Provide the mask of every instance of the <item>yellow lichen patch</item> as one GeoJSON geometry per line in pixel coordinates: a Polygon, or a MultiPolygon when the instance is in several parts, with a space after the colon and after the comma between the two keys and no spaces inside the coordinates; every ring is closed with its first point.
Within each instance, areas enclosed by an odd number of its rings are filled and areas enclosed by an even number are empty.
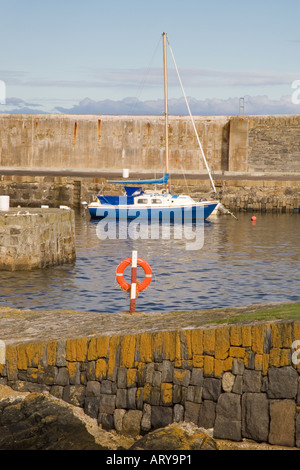
{"type": "Polygon", "coordinates": [[[130,387],[134,385],[135,385],[137,376],[137,370],[133,368],[127,370],[127,386],[130,387]]]}
{"type": "Polygon", "coordinates": [[[191,337],[192,353],[194,357],[196,355],[199,356],[203,355],[203,330],[201,329],[196,329],[191,331],[191,337]]]}
{"type": "Polygon", "coordinates": [[[136,342],[135,337],[134,335],[126,335],[122,337],[121,336],[120,347],[120,366],[129,368],[134,366],[135,358],[135,346],[136,342]]]}
{"type": "Polygon", "coordinates": [[[137,355],[138,356],[140,361],[145,363],[150,362],[153,360],[153,335],[150,333],[144,333],[137,335],[136,343],[136,347],[137,355]]]}
{"type": "Polygon", "coordinates": [[[17,364],[18,368],[22,370],[26,370],[28,366],[29,367],[38,367],[40,358],[42,354],[43,350],[43,345],[38,343],[22,344],[17,346],[17,359],[18,357],[17,364]]]}
{"type": "Polygon", "coordinates": [[[283,349],[285,348],[281,349],[280,360],[280,367],[287,366],[291,365],[291,350],[289,349],[283,349]]]}
{"type": "Polygon", "coordinates": [[[162,338],[163,346],[162,351],[163,355],[163,359],[167,360],[174,361],[176,356],[176,332],[174,331],[166,331],[162,332],[162,338]]]}
{"type": "Polygon", "coordinates": [[[68,362],[66,363],[69,374],[70,379],[71,383],[75,383],[76,381],[78,370],[78,363],[74,362],[68,362]]]}
{"type": "Polygon", "coordinates": [[[214,376],[217,377],[221,377],[223,373],[224,369],[224,361],[220,359],[215,359],[214,366],[214,376]]]}
{"type": "Polygon", "coordinates": [[[263,365],[262,372],[263,370],[263,375],[266,375],[268,371],[269,365],[269,357],[270,355],[266,353],[264,354],[263,355],[263,365]]]}
{"type": "Polygon", "coordinates": [[[27,374],[28,378],[32,379],[32,380],[36,381],[38,377],[38,368],[28,368],[27,370],[27,374]]]}
{"type": "Polygon", "coordinates": [[[76,360],[77,355],[76,354],[76,340],[74,340],[70,339],[66,341],[66,360],[75,362],[76,360]]]}
{"type": "Polygon", "coordinates": [[[292,334],[292,324],[290,323],[285,323],[279,322],[271,325],[272,337],[272,345],[275,347],[282,348],[286,348],[291,347],[292,341],[293,343],[292,334]]]}
{"type": "Polygon", "coordinates": [[[7,375],[9,380],[17,380],[17,374],[18,370],[17,365],[17,348],[14,346],[8,345],[6,348],[6,355],[7,375]]]}
{"type": "Polygon", "coordinates": [[[231,357],[229,357],[223,361],[223,369],[224,373],[226,371],[231,371],[232,369],[233,362],[233,358],[231,357]]]}
{"type": "Polygon", "coordinates": [[[150,401],[151,389],[152,388],[150,383],[146,383],[143,389],[143,398],[144,402],[148,402],[150,401]]]}
{"type": "Polygon", "coordinates": [[[264,341],[265,329],[265,325],[253,325],[252,328],[252,350],[257,353],[259,354],[263,354],[264,350],[264,341]]]}
{"type": "Polygon", "coordinates": [[[76,360],[82,362],[83,362],[87,359],[88,342],[87,338],[78,338],[76,342],[76,360]]]}
{"type": "Polygon", "coordinates": [[[95,375],[96,379],[101,381],[102,380],[106,378],[107,374],[107,363],[105,359],[101,358],[100,358],[96,361],[95,368],[95,375]]]}
{"type": "Polygon", "coordinates": [[[242,346],[243,339],[242,336],[242,326],[238,325],[234,325],[230,327],[230,345],[233,346],[242,346]]]}
{"type": "Polygon", "coordinates": [[[251,326],[249,325],[247,325],[242,327],[242,346],[245,347],[251,347],[252,341],[252,337],[251,326]]]}
{"type": "Polygon", "coordinates": [[[174,369],[174,382],[180,384],[184,383],[187,375],[189,372],[188,370],[182,369],[174,369]]]}
{"type": "Polygon", "coordinates": [[[116,361],[118,350],[120,339],[120,337],[116,335],[109,338],[109,355],[108,359],[107,378],[110,380],[114,380],[116,372],[116,368],[117,366],[116,361]]]}
{"type": "Polygon", "coordinates": [[[173,388],[171,383],[162,383],[161,386],[161,401],[163,405],[172,405],[172,388],[173,388]]]}
{"type": "Polygon", "coordinates": [[[203,332],[203,349],[205,354],[214,355],[215,347],[215,329],[205,329],[203,332]]]}
{"type": "Polygon", "coordinates": [[[27,358],[26,349],[27,345],[26,344],[22,344],[17,347],[17,365],[18,369],[22,370],[26,370],[28,365],[27,362],[27,358]]]}
{"type": "Polygon", "coordinates": [[[214,374],[214,358],[211,356],[204,356],[204,363],[203,368],[204,376],[213,376],[214,374]]]}
{"type": "MultiPolygon", "coordinates": [[[[168,331],[164,331],[160,332],[153,333],[153,357],[160,360],[170,360],[172,361],[176,359],[177,351],[177,339],[176,332],[168,331]]],[[[180,355],[180,353],[177,354],[180,355]]],[[[180,350],[180,345],[179,348],[180,350]]]]}
{"type": "Polygon", "coordinates": [[[240,358],[244,358],[245,356],[245,348],[241,347],[230,347],[229,353],[230,357],[240,358]]]}
{"type": "Polygon", "coordinates": [[[176,359],[180,359],[187,360],[192,358],[192,349],[191,334],[191,330],[184,330],[180,331],[176,331],[176,359]]]}
{"type": "Polygon", "coordinates": [[[263,368],[263,355],[261,354],[257,354],[256,353],[254,362],[255,368],[255,370],[262,370],[263,368]]]}
{"type": "Polygon", "coordinates": [[[300,341],[300,321],[295,321],[293,325],[293,340],[300,341]]]}
{"type": "Polygon", "coordinates": [[[270,367],[279,367],[280,365],[280,361],[281,349],[277,347],[273,347],[275,348],[271,348],[269,355],[269,363],[270,367]]]}
{"type": "Polygon", "coordinates": [[[109,337],[107,336],[103,336],[99,337],[92,337],[88,345],[88,351],[87,356],[88,360],[95,360],[101,357],[105,358],[108,357],[109,341],[109,337]]]}
{"type": "Polygon", "coordinates": [[[228,357],[228,354],[230,346],[230,338],[229,333],[230,331],[228,327],[223,327],[221,328],[217,328],[215,332],[215,358],[218,359],[224,359],[228,357]]]}
{"type": "Polygon", "coordinates": [[[47,364],[50,365],[55,365],[56,363],[57,341],[53,341],[48,343],[47,342],[46,348],[47,360],[47,364]]]}
{"type": "Polygon", "coordinates": [[[204,356],[202,355],[195,354],[193,355],[193,359],[192,363],[194,367],[202,368],[203,366],[204,360],[204,356]]]}

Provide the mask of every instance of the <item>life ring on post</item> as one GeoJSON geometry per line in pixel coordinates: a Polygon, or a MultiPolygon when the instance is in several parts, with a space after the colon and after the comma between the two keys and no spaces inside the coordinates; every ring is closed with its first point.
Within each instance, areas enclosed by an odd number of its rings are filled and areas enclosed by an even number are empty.
{"type": "MultiPolygon", "coordinates": [[[[137,258],[137,264],[143,268],[145,273],[145,278],[141,283],[137,282],[136,288],[138,292],[144,290],[148,287],[151,282],[152,278],[152,270],[149,264],[145,260],[141,258],[137,258]]],[[[131,257],[123,260],[118,266],[116,270],[116,278],[118,283],[123,290],[128,291],[131,289],[131,284],[127,283],[124,278],[124,272],[127,267],[131,264],[132,259],[131,257]]]]}

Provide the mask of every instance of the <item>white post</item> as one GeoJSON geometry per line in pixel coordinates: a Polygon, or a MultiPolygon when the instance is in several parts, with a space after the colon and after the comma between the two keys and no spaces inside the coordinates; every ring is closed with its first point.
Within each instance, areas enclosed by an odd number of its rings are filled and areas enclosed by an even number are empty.
{"type": "Polygon", "coordinates": [[[132,251],[132,255],[131,266],[132,266],[131,273],[131,284],[130,297],[131,295],[130,302],[130,312],[134,312],[135,311],[136,291],[137,271],[137,251],[132,251]]]}

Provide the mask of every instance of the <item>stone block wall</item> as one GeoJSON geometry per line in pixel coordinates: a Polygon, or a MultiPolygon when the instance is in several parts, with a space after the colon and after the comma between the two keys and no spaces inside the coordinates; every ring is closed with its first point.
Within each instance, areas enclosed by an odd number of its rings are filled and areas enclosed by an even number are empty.
{"type": "Polygon", "coordinates": [[[26,391],[48,391],[55,396],[84,409],[86,414],[94,418],[106,429],[114,429],[125,435],[135,436],[167,425],[174,421],[179,422],[184,420],[214,430],[214,437],[238,441],[246,437],[255,441],[300,448],[300,397],[298,351],[292,349],[295,341],[300,339],[300,321],[290,322],[279,321],[275,322],[168,331],[147,332],[135,334],[89,337],[38,343],[7,344],[5,354],[6,360],[0,367],[0,383],[9,385],[14,389],[26,391]]]}
{"type": "Polygon", "coordinates": [[[44,268],[48,266],[57,265],[74,261],[76,256],[75,247],[75,218],[73,210],[61,209],[10,209],[8,212],[0,211],[0,269],[8,271],[23,270],[28,270],[38,268],[44,268]]]}
{"type": "MultiPolygon", "coordinates": [[[[53,169],[78,169],[117,170],[121,173],[123,168],[128,168],[132,171],[141,170],[163,172],[165,167],[164,158],[164,116],[108,115],[19,115],[1,114],[0,119],[0,167],[6,168],[53,169]]],[[[214,171],[253,172],[300,172],[300,115],[242,116],[195,116],[194,121],[209,167],[214,171]]],[[[169,116],[169,134],[170,168],[171,172],[192,171],[196,173],[205,169],[198,145],[189,116],[169,116]]]]}
{"type": "Polygon", "coordinates": [[[248,117],[249,124],[248,137],[248,171],[265,172],[300,172],[300,153],[299,149],[300,141],[300,125],[299,116],[255,116],[248,117]]]}

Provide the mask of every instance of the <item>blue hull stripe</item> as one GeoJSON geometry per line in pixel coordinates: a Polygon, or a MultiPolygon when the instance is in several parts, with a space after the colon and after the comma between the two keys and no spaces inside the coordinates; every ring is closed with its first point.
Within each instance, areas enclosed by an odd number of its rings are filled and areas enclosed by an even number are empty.
{"type": "Polygon", "coordinates": [[[120,209],[108,205],[106,208],[104,204],[101,208],[94,207],[90,207],[89,210],[91,218],[96,219],[102,219],[106,217],[114,217],[118,220],[127,218],[127,220],[141,219],[151,221],[152,219],[156,220],[175,221],[185,221],[183,220],[195,221],[199,218],[203,218],[206,219],[213,211],[217,205],[217,203],[213,203],[202,206],[198,206],[171,208],[158,208],[120,209]]]}

